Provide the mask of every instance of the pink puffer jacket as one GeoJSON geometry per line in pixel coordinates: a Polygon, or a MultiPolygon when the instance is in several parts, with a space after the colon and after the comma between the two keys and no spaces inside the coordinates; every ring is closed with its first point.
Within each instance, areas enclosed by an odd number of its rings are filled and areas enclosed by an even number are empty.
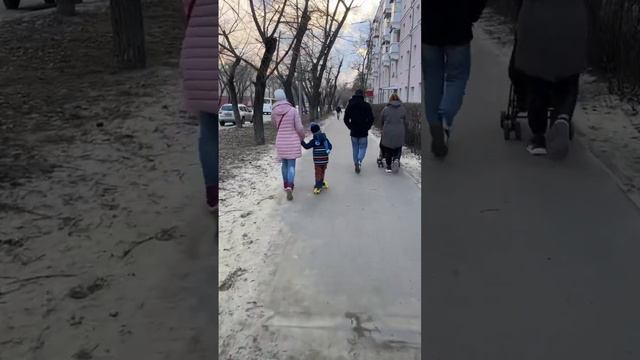
{"type": "Polygon", "coordinates": [[[193,2],[191,14],[185,33],[180,60],[183,83],[184,107],[186,111],[193,113],[203,112],[218,113],[218,95],[218,0],[183,0],[186,15],[190,6],[193,2]]]}
{"type": "Polygon", "coordinates": [[[278,159],[295,159],[302,157],[301,142],[305,135],[301,119],[296,108],[286,101],[279,101],[274,104],[271,115],[274,126],[278,127],[275,144],[277,152],[278,159]]]}

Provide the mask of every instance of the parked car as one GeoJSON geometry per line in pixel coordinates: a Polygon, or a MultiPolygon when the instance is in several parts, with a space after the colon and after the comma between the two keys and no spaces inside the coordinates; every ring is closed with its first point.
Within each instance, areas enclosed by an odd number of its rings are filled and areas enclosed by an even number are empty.
{"type": "MultiPolygon", "coordinates": [[[[236,125],[236,121],[234,116],[232,104],[224,104],[220,109],[218,116],[219,122],[222,127],[228,123],[236,125]]],[[[253,111],[243,104],[239,104],[238,109],[240,113],[240,117],[243,123],[248,122],[252,122],[253,111]]]]}
{"type": "MultiPolygon", "coordinates": [[[[21,0],[3,0],[5,7],[8,10],[14,10],[19,8],[21,0]]],[[[55,4],[55,0],[45,0],[43,1],[47,4],[55,4]]]]}
{"type": "Polygon", "coordinates": [[[272,107],[271,103],[264,103],[263,106],[263,115],[270,115],[272,111],[272,107]]]}

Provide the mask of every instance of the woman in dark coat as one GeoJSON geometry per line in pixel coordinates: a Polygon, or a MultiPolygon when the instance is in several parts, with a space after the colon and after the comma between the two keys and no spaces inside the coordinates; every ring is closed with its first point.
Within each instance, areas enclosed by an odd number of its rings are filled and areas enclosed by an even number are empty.
{"type": "Polygon", "coordinates": [[[399,162],[402,149],[405,142],[405,135],[407,111],[402,104],[398,95],[395,93],[390,96],[389,102],[381,112],[382,128],[382,134],[380,146],[382,156],[386,163],[386,172],[397,171],[400,165],[399,162]]]}
{"type": "Polygon", "coordinates": [[[514,62],[515,68],[526,75],[529,125],[533,134],[528,150],[532,155],[544,155],[548,153],[557,158],[566,156],[569,148],[571,120],[576,105],[580,74],[586,67],[587,43],[587,10],[583,0],[523,0],[519,14],[517,29],[514,62]],[[551,126],[547,132],[547,110],[550,106],[555,108],[551,126]]]}

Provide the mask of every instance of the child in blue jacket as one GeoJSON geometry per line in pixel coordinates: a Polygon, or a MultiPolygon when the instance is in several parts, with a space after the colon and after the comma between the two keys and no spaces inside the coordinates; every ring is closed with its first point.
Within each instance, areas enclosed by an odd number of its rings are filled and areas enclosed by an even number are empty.
{"type": "Polygon", "coordinates": [[[303,140],[302,139],[301,144],[305,149],[309,149],[313,148],[313,159],[315,167],[315,177],[314,194],[319,194],[323,188],[328,188],[327,184],[324,180],[325,174],[329,159],[329,155],[332,149],[332,145],[326,135],[321,130],[319,125],[315,123],[311,123],[310,129],[313,134],[313,138],[308,143],[303,140]]]}

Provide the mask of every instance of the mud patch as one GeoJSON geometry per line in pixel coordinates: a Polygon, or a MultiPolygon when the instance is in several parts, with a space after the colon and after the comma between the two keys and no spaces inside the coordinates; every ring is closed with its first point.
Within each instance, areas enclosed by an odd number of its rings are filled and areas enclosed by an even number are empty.
{"type": "Polygon", "coordinates": [[[235,284],[240,277],[247,273],[247,270],[246,270],[242,268],[237,268],[226,277],[220,285],[219,287],[219,291],[227,291],[231,289],[235,284]]]}

